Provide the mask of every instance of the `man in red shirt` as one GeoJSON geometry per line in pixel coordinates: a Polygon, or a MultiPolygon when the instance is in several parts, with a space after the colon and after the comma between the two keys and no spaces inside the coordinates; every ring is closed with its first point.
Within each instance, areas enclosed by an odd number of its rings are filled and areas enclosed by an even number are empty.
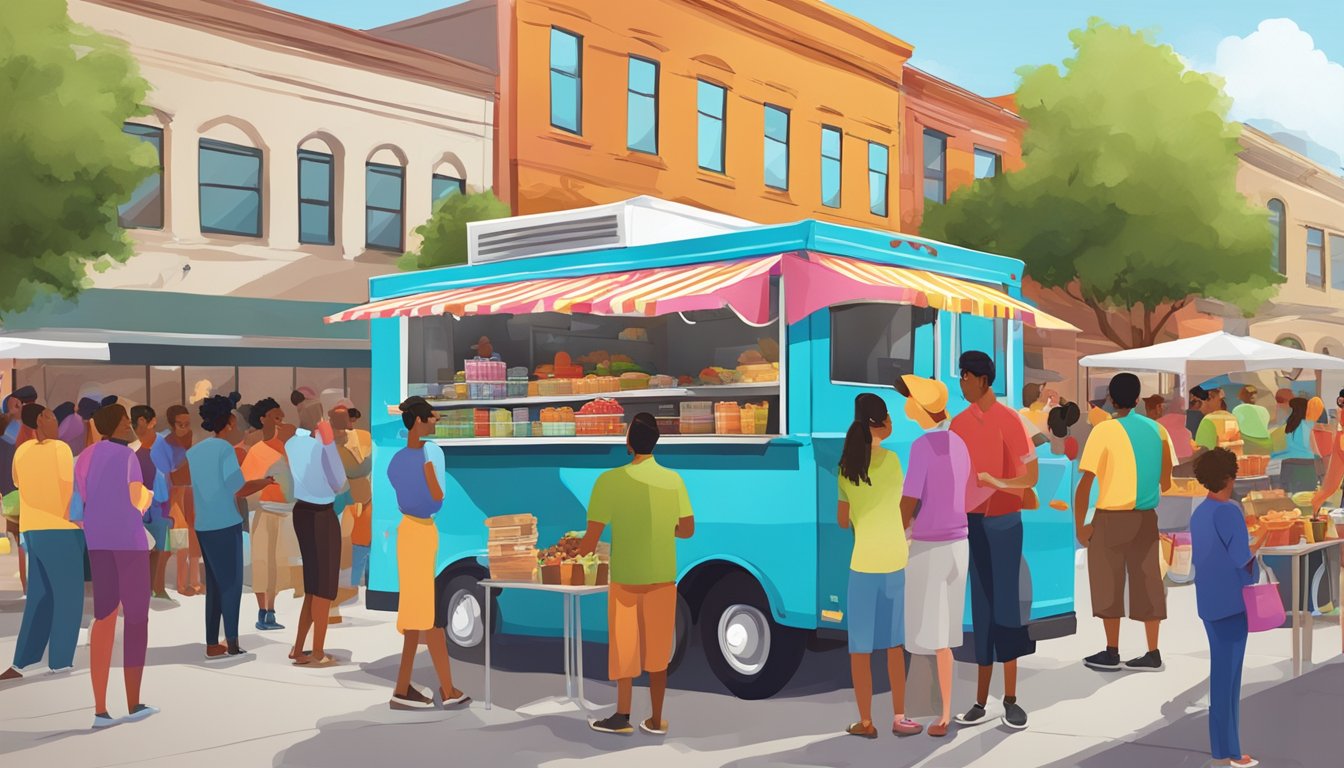
{"type": "Polygon", "coordinates": [[[989,722],[986,708],[994,662],[1004,665],[1003,724],[1015,729],[1026,729],[1028,717],[1016,699],[1017,658],[1034,653],[1035,643],[1031,640],[1020,603],[1019,577],[1022,563],[1023,530],[1020,513],[1024,506],[1024,498],[1039,479],[1035,451],[1018,413],[998,401],[993,389],[996,373],[994,361],[982,351],[968,351],[959,358],[961,392],[970,405],[952,421],[951,428],[967,445],[977,482],[967,496],[972,619],[976,662],[979,667],[976,704],[956,720],[965,727],[989,722]]]}

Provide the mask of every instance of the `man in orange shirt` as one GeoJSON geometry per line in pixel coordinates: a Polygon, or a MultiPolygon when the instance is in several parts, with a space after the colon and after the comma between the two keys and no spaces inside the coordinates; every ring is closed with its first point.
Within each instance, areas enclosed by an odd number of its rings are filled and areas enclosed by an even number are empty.
{"type": "Polygon", "coordinates": [[[972,616],[975,657],[979,668],[976,704],[956,720],[965,727],[990,721],[986,709],[994,662],[1003,663],[1004,673],[1003,723],[1013,729],[1026,729],[1028,717],[1016,699],[1017,659],[1035,652],[1019,603],[1019,576],[1022,559],[1023,530],[1020,513],[1024,506],[1024,495],[1034,487],[1039,476],[1035,452],[1019,414],[997,400],[992,386],[997,372],[993,360],[984,352],[969,351],[960,356],[961,392],[970,405],[951,422],[951,429],[967,444],[976,481],[967,496],[972,616]]]}
{"type": "Polygon", "coordinates": [[[1327,467],[1324,479],[1320,488],[1313,498],[1312,505],[1314,510],[1319,511],[1323,504],[1344,485],[1344,389],[1341,389],[1336,401],[1338,418],[1340,423],[1332,437],[1330,454],[1327,458],[1327,467]]]}
{"type": "Polygon", "coordinates": [[[271,476],[277,481],[260,491],[251,532],[252,562],[252,585],[258,605],[257,629],[263,631],[284,630],[284,626],[277,623],[274,607],[275,597],[279,590],[281,561],[280,543],[283,528],[288,525],[293,509],[292,481],[284,451],[284,444],[294,434],[294,427],[286,423],[283,409],[274,398],[265,398],[251,407],[249,414],[250,426],[261,431],[262,439],[248,449],[241,467],[244,480],[249,481],[271,476]]]}

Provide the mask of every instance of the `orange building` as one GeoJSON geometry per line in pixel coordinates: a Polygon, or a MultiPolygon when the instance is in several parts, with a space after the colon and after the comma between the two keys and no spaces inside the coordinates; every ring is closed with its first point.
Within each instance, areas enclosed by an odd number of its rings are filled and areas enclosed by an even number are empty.
{"type": "Polygon", "coordinates": [[[495,61],[500,80],[495,190],[519,215],[613,202],[644,193],[768,223],[814,218],[879,229],[898,229],[906,204],[900,165],[901,90],[911,46],[818,0],[651,0],[573,4],[532,0],[475,0],[372,31],[377,34],[477,62],[495,61]]]}
{"type": "Polygon", "coordinates": [[[927,199],[944,203],[950,192],[978,179],[1021,167],[1021,138],[1026,124],[1012,109],[1012,96],[987,99],[908,65],[903,76],[904,100],[903,131],[900,184],[900,230],[908,232],[918,232],[927,199]]]}

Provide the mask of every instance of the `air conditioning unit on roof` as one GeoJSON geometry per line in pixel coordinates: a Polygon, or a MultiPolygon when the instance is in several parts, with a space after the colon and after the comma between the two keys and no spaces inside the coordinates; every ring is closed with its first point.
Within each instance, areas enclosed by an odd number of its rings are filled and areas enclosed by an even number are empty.
{"type": "Polygon", "coordinates": [[[744,230],[761,225],[754,222],[648,196],[640,196],[622,202],[551,213],[529,215],[468,223],[468,263],[474,265],[523,258],[605,248],[618,248],[687,239],[744,230]]]}

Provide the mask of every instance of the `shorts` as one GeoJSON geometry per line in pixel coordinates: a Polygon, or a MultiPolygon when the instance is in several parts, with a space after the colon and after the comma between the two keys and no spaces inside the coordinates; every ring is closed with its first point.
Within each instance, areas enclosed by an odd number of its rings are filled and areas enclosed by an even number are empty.
{"type": "Polygon", "coordinates": [[[1138,621],[1164,620],[1167,616],[1165,591],[1160,566],[1160,546],[1157,516],[1154,510],[1116,511],[1098,510],[1093,519],[1093,533],[1087,548],[1087,556],[1094,616],[1105,619],[1125,618],[1124,599],[1127,577],[1129,590],[1129,618],[1138,621]]]}
{"type": "Polygon", "coordinates": [[[675,583],[636,585],[611,584],[608,599],[609,641],[609,680],[636,679],[643,671],[654,672],[665,671],[670,663],[674,645],[677,592],[675,583]]]}
{"type": "Polygon", "coordinates": [[[968,514],[968,540],[970,559],[969,576],[975,660],[978,666],[1010,662],[1035,652],[1035,646],[1026,623],[1031,598],[1023,599],[1024,564],[1022,555],[1023,529],[1020,512],[1001,515],[968,514]]]}
{"type": "Polygon", "coordinates": [[[168,551],[169,543],[169,534],[171,523],[169,520],[156,520],[145,525],[146,530],[150,533],[154,540],[154,551],[159,552],[164,552],[168,551]]]}
{"type": "Polygon", "coordinates": [[[289,527],[286,515],[259,510],[254,515],[250,533],[251,541],[251,586],[254,593],[261,594],[273,594],[279,591],[279,586],[282,582],[279,567],[288,564],[282,561],[282,532],[284,528],[289,527]]]}
{"type": "Polygon", "coordinates": [[[432,518],[418,518],[404,514],[397,530],[397,561],[399,581],[399,599],[397,619],[397,628],[400,632],[429,630],[435,627],[435,563],[438,546],[438,531],[432,518]]]}
{"type": "Polygon", "coordinates": [[[969,544],[965,539],[940,542],[910,541],[909,561],[905,570],[907,586],[905,608],[906,647],[912,654],[931,655],[940,650],[960,647],[962,643],[967,574],[969,567],[969,544]]]}
{"type": "Polygon", "coordinates": [[[899,570],[888,573],[864,573],[851,570],[849,574],[847,600],[848,649],[851,654],[863,654],[904,645],[905,619],[905,570],[899,570]]]}
{"type": "Polygon", "coordinates": [[[341,555],[341,527],[332,504],[317,505],[302,501],[296,501],[293,514],[293,524],[302,559],[303,584],[305,593],[322,599],[335,600],[338,592],[341,555]]]}

